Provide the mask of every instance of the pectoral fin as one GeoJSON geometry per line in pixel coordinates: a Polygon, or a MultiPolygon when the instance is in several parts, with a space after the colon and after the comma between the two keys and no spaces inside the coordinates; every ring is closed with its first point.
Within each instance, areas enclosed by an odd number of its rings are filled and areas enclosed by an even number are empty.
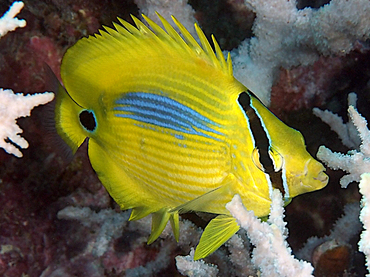
{"type": "Polygon", "coordinates": [[[219,187],[208,192],[171,210],[170,212],[177,212],[180,214],[192,211],[203,212],[219,213],[225,210],[225,204],[231,200],[233,196],[231,192],[232,186],[236,180],[234,174],[229,174],[222,182],[219,187]],[[224,199],[230,199],[226,203],[224,199]]]}
{"type": "Polygon", "coordinates": [[[198,260],[199,259],[204,258],[215,251],[239,230],[239,226],[235,220],[232,216],[224,215],[219,215],[211,221],[206,227],[200,239],[200,241],[195,251],[194,260],[198,260]]]}
{"type": "Polygon", "coordinates": [[[200,196],[194,199],[176,207],[176,208],[172,209],[171,212],[177,212],[181,214],[184,213],[194,211],[202,211],[207,212],[206,205],[209,205],[210,201],[214,201],[217,194],[222,193],[222,187],[219,187],[200,196]]]}

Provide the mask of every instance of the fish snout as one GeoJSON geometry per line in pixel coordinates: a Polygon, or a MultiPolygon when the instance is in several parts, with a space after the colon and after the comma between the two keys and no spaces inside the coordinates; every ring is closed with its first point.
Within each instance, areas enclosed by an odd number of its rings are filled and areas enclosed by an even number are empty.
{"type": "Polygon", "coordinates": [[[300,173],[294,175],[293,179],[291,180],[290,191],[290,196],[293,197],[305,193],[321,189],[327,185],[328,181],[328,177],[325,171],[325,167],[319,162],[312,158],[309,158],[306,162],[303,169],[301,168],[300,173]]]}
{"type": "Polygon", "coordinates": [[[328,175],[324,172],[324,170],[320,172],[319,173],[316,178],[315,176],[314,179],[315,180],[316,180],[322,183],[323,183],[323,187],[327,184],[329,179],[328,175]]]}
{"type": "Polygon", "coordinates": [[[314,190],[320,189],[324,187],[325,187],[328,182],[329,178],[328,176],[325,172],[325,168],[321,163],[316,160],[312,158],[308,161],[307,166],[307,173],[311,180],[310,182],[313,189],[314,190]]]}

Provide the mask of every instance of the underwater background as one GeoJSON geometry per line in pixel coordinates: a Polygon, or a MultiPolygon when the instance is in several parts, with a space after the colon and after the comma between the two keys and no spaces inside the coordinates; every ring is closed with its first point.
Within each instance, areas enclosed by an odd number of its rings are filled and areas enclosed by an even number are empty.
{"type": "MultiPolygon", "coordinates": [[[[182,215],[180,242],[176,242],[169,229],[151,245],[146,244],[150,229],[150,221],[146,218],[137,222],[127,222],[129,214],[120,210],[101,184],[91,167],[84,144],[77,152],[72,161],[66,159],[62,148],[48,132],[49,116],[53,108],[52,103],[33,109],[31,117],[17,119],[30,146],[20,159],[0,150],[0,276],[182,276],[176,266],[175,256],[186,256],[197,243],[202,230],[210,219],[209,215],[191,213],[182,215]]],[[[130,13],[138,17],[142,13],[149,14],[156,10],[165,15],[166,11],[180,19],[191,15],[189,21],[196,19],[207,36],[214,34],[223,50],[232,51],[236,74],[242,74],[243,52],[242,46],[251,47],[251,39],[261,32],[256,26],[268,28],[269,24],[257,23],[258,5],[269,5],[284,17],[284,11],[279,11],[285,0],[253,1],[230,0],[216,1],[188,1],[57,0],[31,1],[24,1],[25,6],[17,17],[27,20],[27,26],[8,34],[0,39],[0,87],[27,94],[48,91],[44,63],[48,64],[55,73],[59,73],[61,60],[65,51],[81,38],[97,32],[102,25],[110,26],[119,17],[131,23],[130,13]]],[[[271,94],[259,96],[269,104],[269,109],[288,125],[302,132],[309,152],[315,157],[319,146],[324,145],[336,152],[347,153],[349,149],[343,145],[335,132],[312,113],[313,108],[328,109],[347,122],[348,94],[354,91],[357,95],[357,109],[364,118],[369,118],[370,84],[370,57],[369,32],[363,36],[353,34],[351,47],[344,50],[329,51],[303,43],[301,39],[285,41],[287,30],[275,23],[273,39],[280,38],[282,46],[298,45],[311,59],[293,58],[289,63],[289,55],[304,55],[292,47],[288,54],[274,53],[267,60],[276,67],[265,71],[272,74],[272,86],[262,78],[271,94]]],[[[285,220],[289,231],[288,242],[294,254],[299,253],[309,238],[328,236],[306,254],[315,267],[314,276],[364,276],[366,272],[364,255],[357,248],[361,228],[358,213],[361,196],[355,181],[343,190],[338,182],[345,172],[328,169],[329,183],[324,189],[296,197],[285,209],[285,220]],[[353,220],[342,228],[353,229],[352,236],[345,239],[329,236],[334,224],[343,215],[346,204],[358,205],[351,211],[353,220]]],[[[252,247],[242,229],[240,233],[246,252],[237,253],[227,244],[205,259],[207,263],[217,265],[217,276],[257,276],[257,272],[249,258],[252,247]]],[[[353,19],[364,30],[370,30],[369,1],[353,1],[358,9],[353,19]]],[[[316,12],[331,5],[330,1],[294,1],[297,10],[311,9],[316,12]]],[[[325,30],[337,38],[352,31],[338,28],[325,30]]],[[[0,0],[0,14],[4,14],[14,1],[0,0]]],[[[332,49],[334,45],[317,37],[316,43],[332,49]]],[[[272,43],[270,48],[255,53],[275,52],[272,43]]],[[[335,18],[336,9],[327,12],[335,18]]],[[[348,10],[354,9],[354,4],[348,4],[348,10]]],[[[187,276],[200,276],[187,271],[187,276]]],[[[267,62],[258,60],[257,65],[267,62]]],[[[266,47],[261,42],[259,49],[266,47]]]]}

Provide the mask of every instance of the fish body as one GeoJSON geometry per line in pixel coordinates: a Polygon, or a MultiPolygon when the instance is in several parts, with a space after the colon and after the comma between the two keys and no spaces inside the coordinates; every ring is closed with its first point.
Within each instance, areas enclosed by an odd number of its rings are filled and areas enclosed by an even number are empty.
{"type": "Polygon", "coordinates": [[[132,209],[130,220],[137,220],[152,213],[152,232],[147,243],[153,242],[161,233],[169,220],[177,240],[179,236],[179,214],[188,211],[201,211],[219,215],[208,224],[196,250],[195,259],[202,258],[213,252],[240,228],[225,207],[235,194],[239,194],[245,206],[259,217],[269,214],[271,189],[277,188],[283,191],[287,204],[293,196],[325,187],[327,180],[323,166],[306,151],[302,135],[279,120],[243,85],[233,77],[230,55],[226,60],[213,36],[214,51],[200,28],[195,25],[200,45],[177,20],[173,18],[182,35],[175,31],[167,21],[158,15],[162,22],[164,29],[143,15],[151,29],[133,16],[136,27],[120,19],[120,24],[114,24],[115,29],[107,28],[94,36],[80,40],[66,52],[61,65],[61,75],[64,87],[60,86],[57,98],[55,118],[57,131],[74,153],[88,137],[88,153],[92,166],[109,193],[122,209],[132,209]]]}

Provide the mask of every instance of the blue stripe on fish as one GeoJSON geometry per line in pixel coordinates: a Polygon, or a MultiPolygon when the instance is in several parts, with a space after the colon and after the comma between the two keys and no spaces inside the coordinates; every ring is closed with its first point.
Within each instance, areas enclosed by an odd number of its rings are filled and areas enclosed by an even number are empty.
{"type": "Polygon", "coordinates": [[[113,108],[120,113],[114,114],[118,117],[129,118],[141,122],[167,128],[189,134],[192,134],[219,140],[219,139],[197,130],[209,132],[219,135],[223,135],[221,132],[214,130],[211,126],[219,127],[219,124],[216,123],[192,109],[168,97],[151,93],[137,92],[124,94],[124,95],[116,101],[117,106],[113,108]]]}

